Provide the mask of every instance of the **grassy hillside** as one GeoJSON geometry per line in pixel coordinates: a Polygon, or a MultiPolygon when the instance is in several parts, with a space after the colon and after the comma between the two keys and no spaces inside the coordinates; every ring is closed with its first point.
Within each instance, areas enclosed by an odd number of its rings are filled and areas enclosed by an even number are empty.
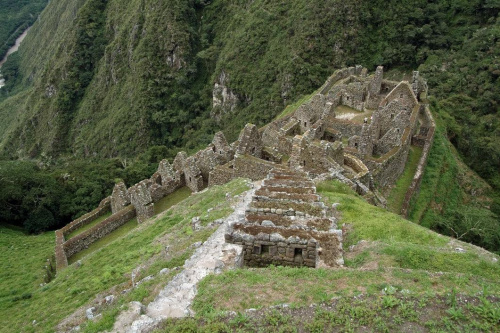
{"type": "MultiPolygon", "coordinates": [[[[255,331],[257,326],[266,331],[291,331],[302,327],[307,332],[317,332],[331,326],[342,331],[366,325],[376,331],[393,331],[408,325],[433,330],[493,331],[499,328],[500,265],[497,256],[476,247],[437,234],[382,209],[371,206],[345,186],[335,182],[326,182],[317,188],[327,204],[338,202],[343,223],[348,223],[348,234],[345,249],[346,268],[338,270],[273,267],[262,269],[241,269],[206,278],[200,286],[195,302],[196,318],[165,322],[164,332],[195,332],[204,328],[209,332],[225,332],[228,328],[255,331]],[[287,303],[287,308],[266,308],[273,305],[287,303]],[[241,311],[249,308],[256,308],[255,315],[241,311]],[[221,313],[226,310],[242,312],[238,315],[221,313]],[[457,247],[463,248],[464,252],[456,252],[457,247]]],[[[189,224],[193,216],[200,216],[203,226],[232,212],[225,194],[237,195],[247,188],[246,181],[236,180],[224,186],[218,186],[194,195],[101,249],[82,258],[80,265],[73,264],[48,284],[40,286],[45,256],[52,251],[53,235],[49,234],[27,238],[16,231],[2,229],[0,234],[5,260],[1,260],[3,272],[10,272],[2,280],[4,290],[0,304],[0,324],[10,332],[48,332],[77,309],[76,314],[66,319],[60,329],[81,325],[83,332],[95,332],[110,329],[122,306],[131,301],[150,302],[160,290],[179,270],[172,270],[166,275],[157,274],[163,268],[181,267],[193,251],[191,244],[206,240],[215,229],[207,228],[193,232],[189,224]],[[94,322],[86,320],[83,310],[95,305],[102,317],[94,322]],[[131,272],[136,272],[134,282],[152,274],[154,278],[127,292],[121,292],[131,287],[131,272]],[[118,298],[110,306],[102,302],[103,297],[111,294],[118,298]],[[17,277],[24,271],[30,271],[34,279],[24,280],[17,277]],[[167,256],[163,249],[170,246],[167,256]]]]}
{"type": "Polygon", "coordinates": [[[2,289],[0,297],[0,326],[3,332],[53,332],[57,324],[80,307],[98,300],[109,294],[116,294],[118,301],[113,308],[106,309],[102,320],[96,324],[90,324],[86,331],[109,328],[120,306],[134,300],[144,302],[151,301],[157,284],[165,284],[178,270],[164,276],[157,273],[163,268],[181,267],[194,250],[190,245],[196,242],[206,240],[215,229],[208,227],[194,233],[191,229],[191,217],[200,216],[203,226],[232,212],[230,208],[231,200],[226,200],[226,193],[233,197],[247,189],[247,182],[243,180],[236,180],[224,186],[216,186],[202,193],[193,195],[154,219],[141,225],[126,235],[113,241],[105,247],[82,258],[80,266],[72,265],[61,273],[50,283],[40,286],[43,281],[45,259],[52,255],[54,247],[54,237],[53,232],[36,236],[26,236],[20,232],[0,227],[0,242],[2,249],[1,271],[2,277],[2,289]],[[136,282],[152,273],[156,278],[123,295],[120,291],[131,288],[132,278],[136,282]],[[169,254],[165,254],[166,245],[170,246],[169,254]],[[134,270],[135,278],[130,277],[134,270]]]}

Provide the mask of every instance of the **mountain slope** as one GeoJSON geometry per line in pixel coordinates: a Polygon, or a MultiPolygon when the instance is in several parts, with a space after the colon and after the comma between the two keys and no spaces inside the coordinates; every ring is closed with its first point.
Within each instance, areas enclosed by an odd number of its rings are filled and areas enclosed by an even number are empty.
{"type": "MultiPolygon", "coordinates": [[[[419,319],[430,315],[435,309],[431,304],[440,300],[443,311],[454,308],[472,318],[485,330],[495,330],[498,326],[498,304],[500,267],[497,256],[480,248],[442,236],[377,207],[371,206],[346,186],[331,180],[320,185],[318,191],[327,203],[337,203],[348,233],[344,246],[347,268],[337,270],[272,267],[261,269],[241,269],[209,277],[200,285],[194,308],[205,325],[219,321],[221,317],[217,316],[220,310],[240,311],[253,307],[259,308],[282,303],[291,303],[293,308],[307,308],[312,303],[328,302],[335,296],[337,301],[349,303],[354,295],[358,301],[360,292],[366,301],[357,305],[371,323],[374,318],[367,312],[375,306],[398,309],[403,303],[414,302],[424,306],[414,308],[419,319]],[[458,301],[465,298],[470,299],[483,296],[487,298],[493,317],[482,317],[458,301]],[[452,301],[455,296],[458,303],[445,303],[446,298],[452,301]],[[382,291],[388,298],[383,303],[382,291]],[[457,251],[458,246],[466,252],[457,251]]],[[[29,243],[17,232],[1,229],[0,240],[3,247],[2,272],[12,272],[5,276],[0,301],[0,324],[9,331],[42,332],[59,330],[68,330],[78,325],[85,332],[94,332],[111,329],[118,315],[129,302],[136,301],[146,304],[152,301],[169,280],[182,271],[184,262],[193,254],[196,242],[205,240],[216,230],[208,224],[231,213],[230,204],[238,200],[237,196],[248,188],[248,183],[240,179],[220,187],[216,186],[192,196],[104,247],[88,255],[58,274],[54,280],[42,287],[44,256],[50,255],[53,242],[53,235],[31,236],[29,243]],[[19,264],[30,270],[34,278],[28,281],[18,278],[19,264]],[[94,321],[86,320],[85,310],[95,306],[94,314],[103,314],[94,321]],[[191,218],[195,216],[201,217],[202,230],[191,230],[191,218]],[[108,305],[103,298],[114,294],[114,300],[108,305]],[[134,288],[131,284],[149,276],[139,285],[134,288]],[[170,268],[165,275],[159,272],[164,268],[170,268]]],[[[403,316],[398,323],[386,323],[394,329],[401,324],[423,325],[418,319],[403,316]]],[[[440,318],[434,325],[442,328],[445,322],[440,318]]],[[[305,316],[303,324],[311,324],[311,318],[305,316]]],[[[185,326],[187,321],[180,321],[176,329],[185,326]]]]}

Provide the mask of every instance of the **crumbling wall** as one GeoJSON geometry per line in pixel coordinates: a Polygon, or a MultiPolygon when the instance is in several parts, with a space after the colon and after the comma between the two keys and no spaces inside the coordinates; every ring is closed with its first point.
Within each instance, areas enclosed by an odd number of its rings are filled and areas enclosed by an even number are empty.
{"type": "Polygon", "coordinates": [[[216,157],[218,164],[224,164],[228,162],[232,159],[234,155],[234,151],[233,150],[228,143],[223,133],[219,131],[214,136],[213,141],[212,139],[212,144],[215,148],[214,150],[216,154],[216,157]]]}
{"type": "Polygon", "coordinates": [[[365,86],[362,82],[351,82],[343,87],[342,91],[341,104],[348,106],[352,108],[360,111],[364,111],[364,106],[367,93],[365,86]]]}
{"type": "Polygon", "coordinates": [[[60,229],[64,236],[65,237],[74,231],[90,223],[95,220],[99,217],[105,215],[111,211],[111,198],[107,197],[101,201],[98,207],[89,213],[85,214],[79,218],[73,221],[60,229]]]}
{"type": "Polygon", "coordinates": [[[256,158],[252,156],[245,156],[241,156],[235,157],[234,162],[234,176],[239,177],[249,178],[252,180],[259,180],[265,178],[269,171],[274,168],[276,164],[272,162],[266,161],[256,158]]]}
{"type": "Polygon", "coordinates": [[[291,236],[286,238],[280,234],[281,229],[277,228],[264,228],[265,232],[260,232],[255,236],[247,232],[253,227],[245,227],[245,233],[238,233],[226,234],[226,242],[237,244],[243,246],[244,260],[244,265],[251,267],[265,267],[271,264],[285,266],[301,266],[316,267],[317,257],[317,250],[318,244],[316,240],[307,238],[302,238],[291,236]]]}
{"type": "Polygon", "coordinates": [[[220,165],[210,172],[208,185],[209,187],[215,185],[222,185],[227,183],[233,179],[235,178],[234,171],[234,162],[232,161],[225,165],[220,165]]]}
{"type": "Polygon", "coordinates": [[[111,197],[111,208],[112,214],[116,213],[130,204],[130,196],[128,192],[127,188],[123,182],[119,182],[118,184],[115,184],[111,197]]]}
{"type": "Polygon", "coordinates": [[[368,85],[368,95],[366,103],[366,108],[371,109],[376,109],[380,101],[381,86],[383,78],[383,66],[378,66],[376,70],[372,80],[371,81],[368,85]]]}
{"type": "Polygon", "coordinates": [[[327,172],[332,168],[338,168],[343,165],[343,147],[342,143],[338,142],[333,143],[325,141],[311,141],[305,136],[295,136],[292,151],[289,161],[290,168],[297,170],[303,170],[310,171],[314,173],[320,173],[327,172]]]}
{"type": "Polygon", "coordinates": [[[420,158],[411,184],[406,192],[404,201],[401,209],[401,213],[404,217],[408,217],[408,211],[411,199],[419,192],[422,179],[425,167],[426,166],[430,150],[432,147],[435,131],[435,124],[429,109],[428,107],[425,107],[424,113],[424,117],[426,118],[428,126],[428,130],[426,132],[425,145],[424,143],[422,154],[420,158]]]}
{"type": "Polygon", "coordinates": [[[264,267],[270,264],[288,266],[329,267],[339,267],[343,265],[342,230],[324,232],[255,225],[236,224],[233,231],[226,234],[226,241],[232,243],[244,246],[244,262],[246,266],[264,267]]]}
{"type": "Polygon", "coordinates": [[[152,183],[150,179],[146,179],[129,188],[129,192],[132,205],[134,206],[136,211],[138,222],[141,223],[153,216],[154,216],[154,203],[151,194],[150,190],[152,183]]]}
{"type": "Polygon", "coordinates": [[[252,124],[247,124],[241,132],[238,141],[238,146],[235,153],[242,155],[246,155],[245,154],[254,156],[260,159],[262,152],[262,144],[261,135],[258,130],[256,126],[252,124]]]}
{"type": "Polygon", "coordinates": [[[136,209],[131,205],[111,216],[102,222],[88,230],[70,239],[63,244],[63,248],[66,256],[68,258],[77,253],[83,250],[98,240],[112,232],[132,219],[136,216],[136,209]]]}

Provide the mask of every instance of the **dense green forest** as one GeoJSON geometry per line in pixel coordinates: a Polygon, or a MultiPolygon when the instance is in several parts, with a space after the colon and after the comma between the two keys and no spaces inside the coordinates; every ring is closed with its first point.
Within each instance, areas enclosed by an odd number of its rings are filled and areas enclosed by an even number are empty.
{"type": "MultiPolygon", "coordinates": [[[[0,149],[5,163],[22,163],[17,159],[35,159],[50,156],[55,165],[39,171],[52,182],[61,183],[58,173],[72,174],[83,158],[94,158],[97,167],[107,170],[104,176],[109,182],[118,177],[130,180],[125,167],[109,168],[103,165],[128,160],[141,170],[152,168],[142,156],[153,146],[158,146],[164,157],[171,157],[181,148],[192,151],[210,141],[212,134],[221,128],[232,141],[247,121],[261,125],[272,119],[287,105],[318,88],[336,68],[360,64],[372,70],[378,65],[408,73],[417,68],[428,82],[433,112],[441,118],[438,145],[451,141],[464,161],[494,188],[481,191],[489,200],[479,202],[468,200],[471,209],[457,210],[466,200],[462,194],[438,212],[429,207],[425,213],[414,214],[414,218],[441,232],[450,232],[441,223],[426,223],[436,216],[461,222],[478,215],[475,206],[499,215],[500,173],[500,116],[499,112],[500,92],[500,0],[374,1],[315,1],[171,0],[166,1],[144,0],[60,0],[51,1],[28,35],[16,56],[10,57],[3,70],[8,84],[0,93],[0,149]],[[235,96],[234,105],[212,108],[212,92],[215,83],[224,84],[235,96]]],[[[47,204],[58,225],[95,205],[111,187],[106,183],[90,201],[66,210],[47,204]]],[[[446,174],[455,153],[447,149],[448,159],[439,165],[438,175],[446,174]]],[[[466,193],[455,180],[450,175],[442,186],[466,193]]],[[[31,212],[27,210],[11,221],[26,221],[31,212]]],[[[430,203],[438,195],[424,192],[430,203]]],[[[89,172],[87,178],[98,179],[98,172],[89,172]]],[[[498,221],[498,215],[488,215],[488,221],[498,221]]]]}
{"type": "Polygon", "coordinates": [[[40,13],[47,4],[48,0],[0,0],[0,61],[4,57],[8,49],[14,44],[16,39],[30,26],[34,23],[40,13]]]}

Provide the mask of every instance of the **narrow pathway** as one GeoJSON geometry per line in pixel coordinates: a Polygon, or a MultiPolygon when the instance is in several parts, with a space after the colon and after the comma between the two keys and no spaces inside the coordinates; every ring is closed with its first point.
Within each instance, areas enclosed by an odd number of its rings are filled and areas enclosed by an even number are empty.
{"type": "Polygon", "coordinates": [[[224,221],[206,242],[196,250],[194,254],[185,262],[183,271],[174,277],[159,294],[154,301],[149,304],[146,309],[145,314],[133,322],[127,332],[143,332],[147,331],[163,319],[183,317],[193,314],[191,307],[192,302],[197,292],[197,284],[206,276],[213,273],[220,273],[224,267],[234,266],[239,257],[241,259],[241,246],[225,243],[224,235],[228,231],[228,227],[237,222],[243,222],[245,218],[245,210],[251,201],[256,189],[260,188],[260,182],[254,184],[254,188],[246,192],[236,205],[233,213],[224,220],[224,221]]]}

